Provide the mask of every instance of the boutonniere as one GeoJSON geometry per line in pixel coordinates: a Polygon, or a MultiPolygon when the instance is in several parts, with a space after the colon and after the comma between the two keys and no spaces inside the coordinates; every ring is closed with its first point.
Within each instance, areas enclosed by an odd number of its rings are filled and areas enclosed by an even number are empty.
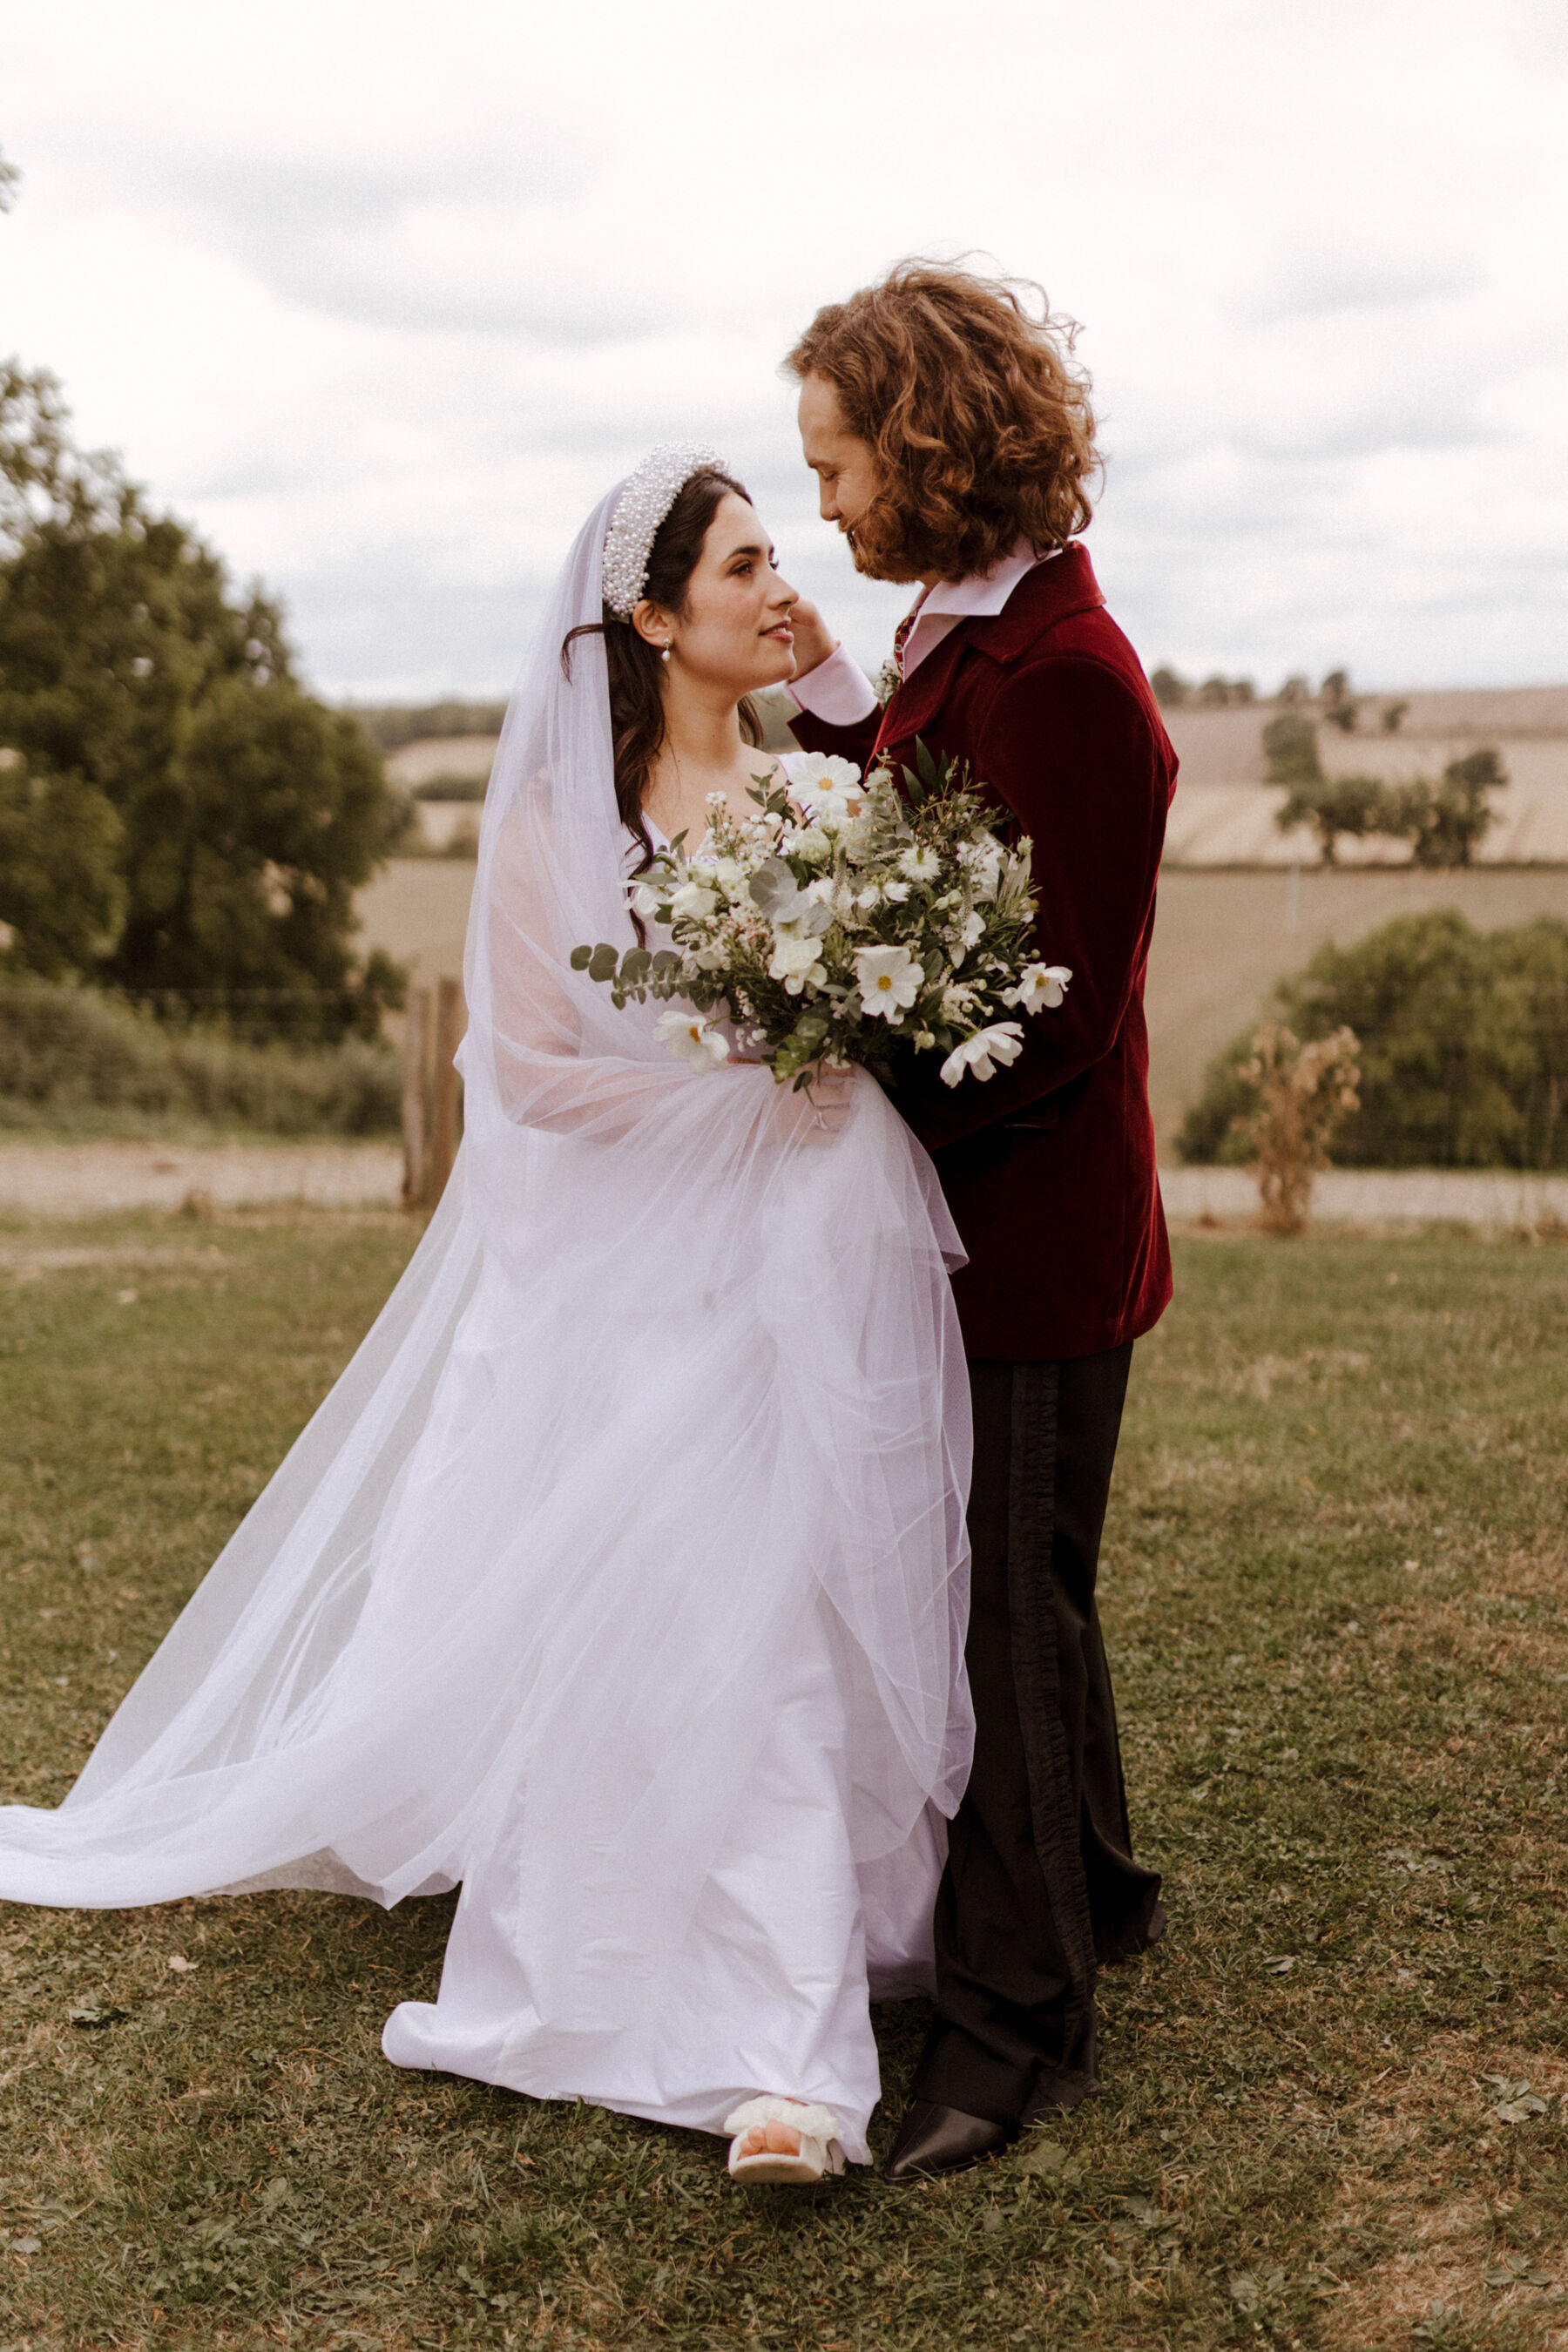
{"type": "Polygon", "coordinates": [[[873,689],[879,704],[885,708],[902,684],[902,677],[896,656],[890,654],[884,661],[875,681],[873,689]]]}

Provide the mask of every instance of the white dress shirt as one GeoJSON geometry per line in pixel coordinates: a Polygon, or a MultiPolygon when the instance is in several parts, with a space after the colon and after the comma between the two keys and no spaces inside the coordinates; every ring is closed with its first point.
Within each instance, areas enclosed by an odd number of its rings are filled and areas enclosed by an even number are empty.
{"type": "MultiPolygon", "coordinates": [[[[1018,583],[1038,564],[1062,552],[1058,547],[1039,554],[1029,539],[1020,538],[1011,553],[985,573],[953,582],[940,582],[921,593],[912,609],[916,616],[904,646],[902,673],[905,679],[963,618],[999,615],[1018,583]]],[[[850,726],[867,718],[877,706],[877,696],[858,664],[842,645],[789,689],[800,708],[831,725],[850,726]]]]}

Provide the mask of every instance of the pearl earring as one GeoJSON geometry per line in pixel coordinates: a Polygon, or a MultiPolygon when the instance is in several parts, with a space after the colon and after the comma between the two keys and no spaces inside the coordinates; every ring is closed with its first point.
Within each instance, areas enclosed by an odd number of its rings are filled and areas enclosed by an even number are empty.
{"type": "Polygon", "coordinates": [[[671,646],[668,642],[662,646],[660,656],[662,661],[668,663],[670,657],[671,646]]]}

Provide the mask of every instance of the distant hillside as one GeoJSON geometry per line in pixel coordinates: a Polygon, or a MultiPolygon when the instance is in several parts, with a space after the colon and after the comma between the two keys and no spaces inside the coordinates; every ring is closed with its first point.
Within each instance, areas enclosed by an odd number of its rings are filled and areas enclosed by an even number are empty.
{"type": "Polygon", "coordinates": [[[504,699],[485,702],[445,701],[428,707],[348,705],[383,754],[390,754],[420,740],[465,737],[498,737],[507,706],[504,699]]]}

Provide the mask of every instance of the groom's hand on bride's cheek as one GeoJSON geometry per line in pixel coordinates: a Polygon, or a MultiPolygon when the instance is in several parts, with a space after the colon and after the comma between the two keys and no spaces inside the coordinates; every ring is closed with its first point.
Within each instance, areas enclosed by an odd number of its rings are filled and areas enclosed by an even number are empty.
{"type": "Polygon", "coordinates": [[[793,606],[790,616],[795,660],[795,677],[799,678],[816,667],[835,651],[838,641],[827,627],[816,607],[802,598],[793,606]]]}

